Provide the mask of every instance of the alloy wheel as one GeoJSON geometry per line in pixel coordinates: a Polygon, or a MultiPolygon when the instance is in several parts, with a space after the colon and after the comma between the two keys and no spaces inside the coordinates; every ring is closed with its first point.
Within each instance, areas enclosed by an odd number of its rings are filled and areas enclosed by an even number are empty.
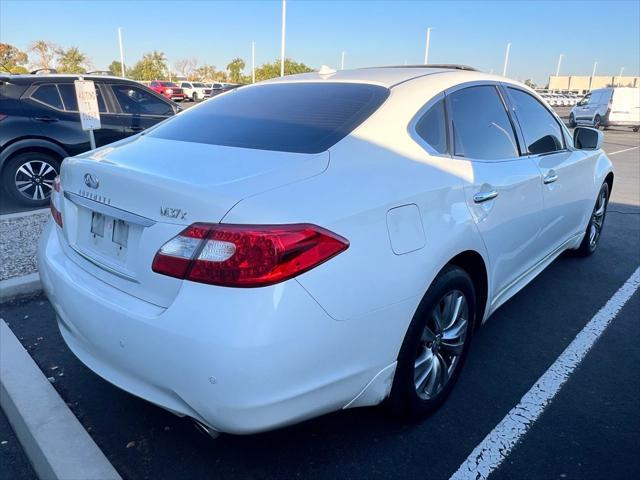
{"type": "Polygon", "coordinates": [[[592,216],[589,232],[589,244],[592,249],[596,246],[603,227],[607,203],[607,193],[603,188],[600,193],[595,207],[592,216]]]}
{"type": "Polygon", "coordinates": [[[27,199],[36,201],[45,200],[50,197],[54,179],[58,174],[56,168],[51,164],[44,160],[29,160],[20,165],[16,171],[14,179],[16,190],[27,199]]]}
{"type": "Polygon", "coordinates": [[[444,295],[430,314],[422,334],[414,365],[414,384],[418,396],[423,399],[431,399],[444,389],[458,365],[463,352],[467,335],[469,314],[468,302],[464,294],[458,290],[453,290],[444,295]]]}

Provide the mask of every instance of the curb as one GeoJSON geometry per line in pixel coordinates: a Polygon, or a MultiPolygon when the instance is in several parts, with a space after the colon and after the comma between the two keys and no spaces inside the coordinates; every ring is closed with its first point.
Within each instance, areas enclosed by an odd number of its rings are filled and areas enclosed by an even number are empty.
{"type": "Polygon", "coordinates": [[[0,404],[40,480],[58,479],[71,480],[121,480],[120,476],[70,410],[3,320],[0,321],[0,404]]]}
{"type": "Polygon", "coordinates": [[[0,304],[16,298],[39,292],[42,288],[38,272],[33,273],[0,281],[0,304]]]}
{"type": "Polygon", "coordinates": [[[0,215],[0,221],[4,220],[8,220],[12,219],[25,217],[27,216],[41,214],[49,212],[49,208],[40,208],[42,209],[33,210],[22,212],[3,214],[0,215]]]}

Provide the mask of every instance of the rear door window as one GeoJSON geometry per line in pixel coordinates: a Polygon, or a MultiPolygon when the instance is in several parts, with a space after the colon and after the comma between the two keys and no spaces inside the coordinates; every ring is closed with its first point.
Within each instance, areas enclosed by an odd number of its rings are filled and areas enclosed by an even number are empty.
{"type": "Polygon", "coordinates": [[[318,153],[326,150],[346,136],[374,112],[390,94],[387,88],[370,84],[329,82],[323,83],[301,82],[269,84],[245,87],[216,97],[194,109],[189,109],[150,132],[149,136],[174,140],[247,148],[302,153],[318,153]]]}
{"type": "Polygon", "coordinates": [[[487,85],[481,85],[462,89],[449,94],[449,101],[454,141],[454,154],[458,156],[482,160],[502,160],[517,157],[519,153],[516,138],[509,118],[502,101],[495,86],[487,85]]]}
{"type": "Polygon", "coordinates": [[[444,99],[441,99],[431,107],[420,119],[416,124],[415,129],[416,133],[436,152],[440,154],[445,154],[448,152],[447,143],[447,132],[444,99]]]}
{"type": "Polygon", "coordinates": [[[31,98],[48,106],[61,110],[65,109],[64,108],[60,95],[57,88],[55,84],[45,84],[39,86],[30,96],[31,98]]]}
{"type": "Polygon", "coordinates": [[[532,154],[545,154],[564,149],[564,144],[562,130],[554,116],[535,98],[531,95],[519,89],[507,87],[519,123],[523,133],[528,152],[532,154]]]}
{"type": "MultiPolygon", "coordinates": [[[[63,84],[58,84],[58,88],[64,104],[65,110],[74,112],[78,111],[77,99],[75,91],[75,85],[70,83],[65,83],[63,84]]],[[[98,107],[100,113],[106,113],[107,111],[101,92],[97,83],[95,85],[98,107]]]]}
{"type": "Polygon", "coordinates": [[[123,113],[137,115],[157,115],[161,116],[173,114],[170,104],[158,98],[154,95],[143,89],[135,86],[123,84],[112,84],[111,88],[121,108],[123,113]]]}

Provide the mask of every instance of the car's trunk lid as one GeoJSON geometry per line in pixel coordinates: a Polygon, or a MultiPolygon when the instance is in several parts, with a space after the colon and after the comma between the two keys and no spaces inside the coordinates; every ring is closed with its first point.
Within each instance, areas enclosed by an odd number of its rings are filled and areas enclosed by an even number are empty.
{"type": "Polygon", "coordinates": [[[129,141],[124,141],[102,149],[64,160],[61,181],[64,196],[62,212],[64,226],[63,237],[69,255],[86,270],[113,286],[154,304],[167,307],[179,290],[182,281],[154,273],[151,269],[153,257],[161,246],[188,225],[195,222],[219,222],[230,209],[243,198],[321,173],[328,165],[328,152],[313,155],[235,148],[189,142],[179,142],[141,136],[129,141]]]}

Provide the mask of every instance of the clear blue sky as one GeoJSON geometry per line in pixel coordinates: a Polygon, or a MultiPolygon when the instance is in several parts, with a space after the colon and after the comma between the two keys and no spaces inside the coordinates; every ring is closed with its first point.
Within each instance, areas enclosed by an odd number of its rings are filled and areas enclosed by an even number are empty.
{"type": "MultiPolygon", "coordinates": [[[[545,84],[548,74],[554,73],[559,53],[565,54],[561,74],[590,75],[594,60],[598,62],[597,73],[615,75],[624,65],[626,74],[638,76],[640,68],[640,1],[506,1],[502,2],[354,1],[318,1],[288,0],[287,5],[287,57],[318,67],[323,64],[336,66],[344,49],[347,68],[388,64],[419,63],[423,62],[426,27],[432,26],[430,63],[462,63],[501,73],[507,41],[512,43],[509,76],[523,80],[528,77],[545,84]]],[[[181,57],[191,56],[222,69],[235,56],[243,58],[250,69],[251,41],[256,41],[256,64],[279,58],[281,4],[280,0],[250,1],[56,1],[0,0],[0,40],[24,49],[35,39],[46,39],[62,46],[77,46],[88,54],[96,68],[103,69],[118,56],[117,27],[124,27],[125,64],[132,65],[145,52],[157,49],[165,52],[171,65],[181,57]]]]}

